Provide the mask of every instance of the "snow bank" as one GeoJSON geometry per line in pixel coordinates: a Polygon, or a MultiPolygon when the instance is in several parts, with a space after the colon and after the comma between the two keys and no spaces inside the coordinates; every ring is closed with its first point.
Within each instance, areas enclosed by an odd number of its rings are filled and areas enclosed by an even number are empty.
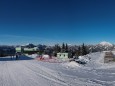
{"type": "Polygon", "coordinates": [[[68,62],[68,66],[73,67],[80,67],[80,65],[74,61],[73,61],[69,63],[68,62]]]}
{"type": "Polygon", "coordinates": [[[84,55],[86,56],[79,56],[79,57],[75,59],[75,63],[76,62],[80,64],[87,64],[90,60],[90,59],[89,55],[84,55]]]}
{"type": "Polygon", "coordinates": [[[77,62],[73,61],[71,62],[69,62],[64,64],[65,66],[75,68],[80,67],[80,66],[77,62]]]}
{"type": "Polygon", "coordinates": [[[34,54],[30,55],[26,54],[26,56],[33,58],[39,57],[38,56],[38,54],[34,54]]]}
{"type": "Polygon", "coordinates": [[[31,57],[33,58],[35,58],[39,55],[37,54],[32,54],[31,57]]]}
{"type": "Polygon", "coordinates": [[[87,62],[89,62],[90,58],[86,55],[87,56],[81,56],[77,57],[79,58],[79,60],[87,62]]]}
{"type": "Polygon", "coordinates": [[[47,59],[51,58],[50,57],[49,55],[43,55],[42,58],[47,59]]]}

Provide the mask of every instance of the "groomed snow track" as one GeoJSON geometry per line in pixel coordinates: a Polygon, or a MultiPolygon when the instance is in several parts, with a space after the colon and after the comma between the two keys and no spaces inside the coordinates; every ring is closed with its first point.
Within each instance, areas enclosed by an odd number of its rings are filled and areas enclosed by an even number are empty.
{"type": "Polygon", "coordinates": [[[103,63],[103,58],[104,54],[103,52],[101,53],[97,52],[99,53],[95,53],[88,55],[92,58],[90,62],[84,66],[74,67],[74,68],[69,66],[68,68],[67,64],[69,63],[57,63],[41,62],[36,60],[30,59],[32,60],[24,60],[14,61],[16,60],[10,61],[0,61],[0,86],[115,86],[115,66],[113,66],[114,63],[108,65],[103,63]]]}

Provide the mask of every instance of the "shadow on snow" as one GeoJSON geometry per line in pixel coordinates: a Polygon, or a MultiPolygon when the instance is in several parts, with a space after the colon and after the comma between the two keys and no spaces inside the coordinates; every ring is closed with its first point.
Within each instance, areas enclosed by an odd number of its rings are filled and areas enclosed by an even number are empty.
{"type": "Polygon", "coordinates": [[[8,57],[0,57],[0,61],[12,61],[23,60],[32,60],[33,58],[25,56],[21,56],[16,60],[16,57],[6,56],[8,57]]]}

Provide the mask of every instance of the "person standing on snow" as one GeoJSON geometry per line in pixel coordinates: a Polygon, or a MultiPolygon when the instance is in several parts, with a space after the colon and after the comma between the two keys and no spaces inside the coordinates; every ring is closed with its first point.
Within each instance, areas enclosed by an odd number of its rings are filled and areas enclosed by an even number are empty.
{"type": "Polygon", "coordinates": [[[16,59],[17,61],[19,56],[18,53],[16,53],[16,59]]]}

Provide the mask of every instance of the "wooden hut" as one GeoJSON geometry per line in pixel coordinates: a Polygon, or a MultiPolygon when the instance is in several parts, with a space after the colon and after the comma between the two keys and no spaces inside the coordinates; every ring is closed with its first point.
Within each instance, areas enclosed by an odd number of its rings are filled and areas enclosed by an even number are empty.
{"type": "Polygon", "coordinates": [[[104,62],[107,63],[115,60],[114,54],[111,52],[105,52],[104,62]]]}

